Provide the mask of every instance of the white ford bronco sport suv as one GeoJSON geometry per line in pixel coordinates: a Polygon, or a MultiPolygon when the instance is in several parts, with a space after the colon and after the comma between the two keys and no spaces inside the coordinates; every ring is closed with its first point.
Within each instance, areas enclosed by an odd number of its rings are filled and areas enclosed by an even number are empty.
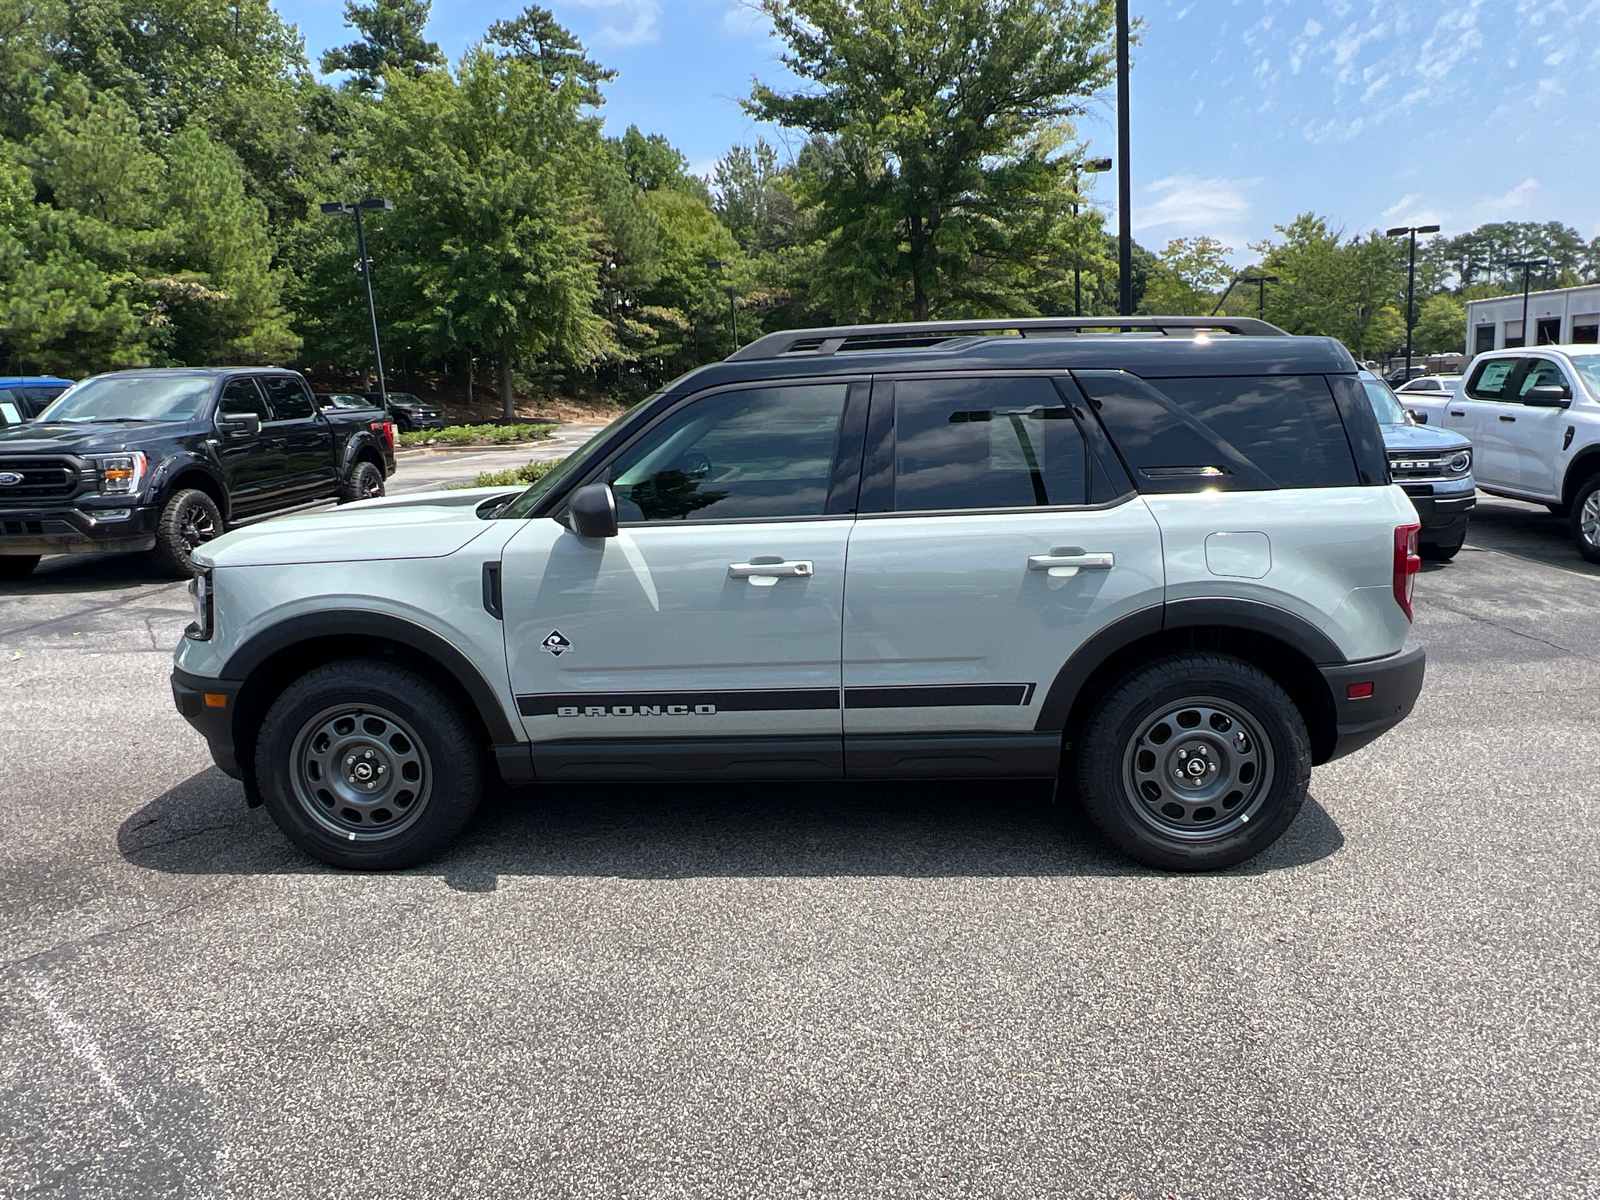
{"type": "Polygon", "coordinates": [[[1187,871],[1238,864],[1280,837],[1303,803],[1312,767],[1368,743],[1409,714],[1423,684],[1424,652],[1408,642],[1418,516],[1390,475],[1381,434],[1349,353],[1333,339],[1292,337],[1255,320],[1187,318],[1058,319],[808,329],[769,335],[642,402],[525,492],[479,489],[370,501],[229,533],[197,550],[196,618],[175,656],[174,697],[222,767],[304,851],[339,867],[387,868],[420,862],[450,841],[471,816],[491,765],[510,784],[604,780],[808,780],[990,777],[1056,779],[1121,851],[1146,864],[1187,871]]]}

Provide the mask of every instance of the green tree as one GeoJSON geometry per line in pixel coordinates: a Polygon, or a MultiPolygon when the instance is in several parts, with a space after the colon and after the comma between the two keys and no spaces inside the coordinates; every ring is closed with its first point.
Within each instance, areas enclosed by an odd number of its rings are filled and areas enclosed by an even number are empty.
{"type": "Polygon", "coordinates": [[[362,156],[370,183],[395,200],[396,210],[374,228],[374,259],[383,248],[384,305],[422,350],[439,358],[461,347],[496,359],[504,416],[513,420],[512,369],[517,361],[535,357],[584,366],[604,351],[593,231],[585,220],[587,160],[600,152],[593,124],[580,116],[585,90],[573,79],[552,91],[539,68],[518,58],[499,58],[482,49],[468,53],[456,71],[390,76],[362,156]]]}
{"type": "Polygon", "coordinates": [[[803,200],[818,209],[819,232],[828,239],[816,284],[840,315],[927,318],[937,312],[1015,308],[1018,276],[1038,263],[1045,232],[1056,227],[1066,160],[1051,156],[1063,146],[1049,127],[1078,111],[1110,79],[1112,3],[1101,0],[764,0],[760,4],[789,48],[782,62],[810,87],[787,95],[758,83],[744,106],[751,115],[822,139],[803,175],[803,200]]]}
{"type": "Polygon", "coordinates": [[[1466,343],[1466,315],[1464,306],[1451,295],[1437,294],[1428,298],[1421,306],[1413,331],[1413,347],[1418,353],[1431,354],[1463,351],[1466,343]]]}
{"type": "Polygon", "coordinates": [[[1291,333],[1324,335],[1338,338],[1360,359],[1388,352],[1404,340],[1403,304],[1405,277],[1402,242],[1375,233],[1346,240],[1342,231],[1330,229],[1325,219],[1304,213],[1288,225],[1276,227],[1283,240],[1268,240],[1251,247],[1262,254],[1262,267],[1281,281],[1267,290],[1267,319],[1291,333]]]}
{"type": "Polygon", "coordinates": [[[374,0],[369,4],[345,0],[345,24],[361,33],[361,40],[323,52],[320,65],[325,73],[352,72],[351,85],[359,91],[376,92],[390,73],[417,77],[444,66],[444,59],[437,44],[422,36],[431,12],[431,0],[374,0]]]}
{"type": "Polygon", "coordinates": [[[508,21],[497,21],[489,27],[486,44],[503,49],[506,55],[523,58],[537,65],[552,87],[559,88],[568,80],[575,80],[583,89],[584,103],[596,107],[604,102],[598,86],[616,78],[617,71],[603,67],[588,57],[580,41],[556,21],[550,10],[531,5],[517,17],[508,21]]]}
{"type": "Polygon", "coordinates": [[[1233,251],[1210,236],[1172,239],[1156,258],[1156,267],[1142,298],[1141,311],[1170,315],[1201,315],[1210,313],[1232,274],[1225,257],[1233,251]]]}

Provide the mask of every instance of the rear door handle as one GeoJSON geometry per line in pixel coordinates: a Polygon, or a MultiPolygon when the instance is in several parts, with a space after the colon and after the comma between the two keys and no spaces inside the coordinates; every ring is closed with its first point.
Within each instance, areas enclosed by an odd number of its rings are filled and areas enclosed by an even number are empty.
{"type": "Polygon", "coordinates": [[[1516,417],[1509,415],[1500,415],[1498,419],[1502,422],[1513,423],[1516,421],[1516,417]]]}
{"type": "Polygon", "coordinates": [[[1074,576],[1080,569],[1108,570],[1114,567],[1114,555],[1110,553],[1088,553],[1072,548],[1054,550],[1049,554],[1030,556],[1027,561],[1028,571],[1046,571],[1052,578],[1064,578],[1074,576]]]}
{"type": "Polygon", "coordinates": [[[1465,415],[1464,411],[1450,410],[1449,416],[1458,417],[1464,417],[1465,415]]]}
{"type": "Polygon", "coordinates": [[[804,578],[814,576],[814,562],[810,560],[787,561],[773,556],[765,560],[760,558],[744,563],[730,564],[728,568],[729,577],[735,579],[748,579],[751,585],[757,587],[774,587],[781,578],[804,578]]]}

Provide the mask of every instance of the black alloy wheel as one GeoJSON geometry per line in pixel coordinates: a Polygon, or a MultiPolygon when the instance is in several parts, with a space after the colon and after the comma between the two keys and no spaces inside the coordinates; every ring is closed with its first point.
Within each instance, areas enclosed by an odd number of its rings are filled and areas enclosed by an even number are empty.
{"type": "Polygon", "coordinates": [[[1291,825],[1307,794],[1311,768],[1309,738],[1302,715],[1282,688],[1262,671],[1240,660],[1218,654],[1192,652],[1170,656],[1134,670],[1103,693],[1076,741],[1076,790],[1091,821],[1125,854],[1152,867],[1187,871],[1217,869],[1244,862],[1274,842],[1291,825]]]}
{"type": "Polygon", "coordinates": [[[353,467],[348,478],[341,488],[339,498],[340,503],[350,503],[362,500],[380,498],[385,495],[386,483],[382,470],[369,461],[361,461],[353,467]]]}
{"type": "Polygon", "coordinates": [[[355,869],[388,869],[409,866],[433,857],[458,834],[476,809],[483,786],[482,734],[456,703],[431,682],[406,668],[382,662],[349,658],[319,667],[289,685],[271,706],[262,725],[255,752],[255,776],[266,807],[281,831],[306,853],[333,866],[355,869]]]}
{"type": "Polygon", "coordinates": [[[156,532],[156,544],[152,553],[155,564],[162,573],[174,578],[191,578],[197,571],[193,558],[194,550],[224,533],[224,522],[216,501],[206,493],[197,489],[184,489],[174,494],[162,509],[156,532]]]}

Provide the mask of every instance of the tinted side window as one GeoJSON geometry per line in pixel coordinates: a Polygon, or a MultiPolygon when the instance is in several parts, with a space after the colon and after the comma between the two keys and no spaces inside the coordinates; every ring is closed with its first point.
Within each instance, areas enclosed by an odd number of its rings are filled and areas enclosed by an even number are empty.
{"type": "Polygon", "coordinates": [[[609,470],[622,522],[709,520],[822,515],[825,510],[848,386],[842,384],[777,386],[718,393],[689,404],[674,412],[621,454],[609,470]]]}
{"type": "Polygon", "coordinates": [[[1258,377],[1163,379],[1154,384],[1257,466],[1280,487],[1320,487],[1349,486],[1356,482],[1355,467],[1342,423],[1327,384],[1322,376],[1262,376],[1258,377]]]}
{"type": "Polygon", "coordinates": [[[1510,389],[1510,385],[1520,361],[1509,357],[1480,363],[1472,372],[1465,390],[1467,396],[1477,399],[1509,401],[1513,399],[1510,389]]]}
{"type": "Polygon", "coordinates": [[[217,410],[218,414],[237,413],[254,413],[264,422],[271,419],[268,409],[253,379],[247,377],[230,380],[223,389],[217,410]]]}
{"type": "Polygon", "coordinates": [[[312,399],[299,380],[288,376],[262,376],[257,379],[269,399],[276,420],[302,420],[311,418],[313,414],[312,399]]]}
{"type": "Polygon", "coordinates": [[[1087,479],[1085,444],[1071,413],[1052,383],[1044,378],[974,378],[970,379],[904,380],[895,383],[895,511],[916,511],[1003,508],[1082,504],[1086,501],[1087,479]]]}
{"type": "Polygon", "coordinates": [[[1571,384],[1558,364],[1548,359],[1529,359],[1528,368],[1516,390],[1517,398],[1522,399],[1533,387],[1552,387],[1565,388],[1570,394],[1571,384]]]}

